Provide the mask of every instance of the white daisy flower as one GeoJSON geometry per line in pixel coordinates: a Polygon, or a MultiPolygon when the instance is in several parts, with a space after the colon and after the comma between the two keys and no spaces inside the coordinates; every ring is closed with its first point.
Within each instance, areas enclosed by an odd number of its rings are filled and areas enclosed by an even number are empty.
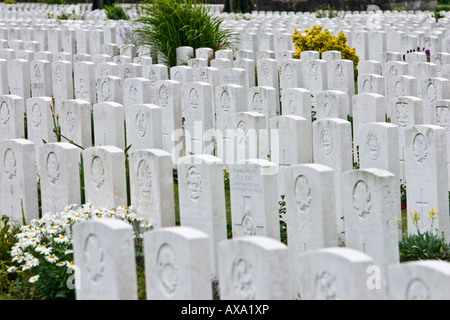
{"type": "Polygon", "coordinates": [[[53,248],[46,248],[42,250],[42,253],[45,255],[49,255],[51,253],[52,249],[53,248]]]}
{"type": "Polygon", "coordinates": [[[46,257],[46,259],[47,261],[52,263],[58,261],[58,257],[56,255],[52,254],[46,257]]]}
{"type": "Polygon", "coordinates": [[[15,272],[19,269],[15,266],[11,266],[11,267],[7,269],[8,274],[9,273],[15,272]]]}
{"type": "Polygon", "coordinates": [[[69,238],[63,235],[62,235],[58,237],[56,237],[54,238],[55,242],[60,243],[68,243],[70,241],[69,238]]]}
{"type": "Polygon", "coordinates": [[[39,277],[39,275],[36,275],[32,277],[29,279],[30,284],[31,283],[36,283],[34,282],[38,281],[39,277]]]}

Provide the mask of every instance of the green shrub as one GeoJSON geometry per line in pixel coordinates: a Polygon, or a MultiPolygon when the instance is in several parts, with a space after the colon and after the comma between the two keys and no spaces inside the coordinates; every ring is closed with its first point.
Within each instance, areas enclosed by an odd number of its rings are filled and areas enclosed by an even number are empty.
{"type": "Polygon", "coordinates": [[[357,67],[359,62],[359,57],[356,53],[355,48],[351,48],[347,43],[347,37],[342,30],[337,36],[333,36],[328,29],[322,30],[322,25],[317,25],[310,29],[305,29],[305,35],[300,30],[296,29],[292,36],[295,48],[294,58],[299,59],[302,51],[314,50],[321,54],[325,51],[334,50],[341,52],[342,59],[347,59],[353,61],[355,81],[357,79],[358,71],[357,67]]]}
{"type": "Polygon", "coordinates": [[[113,5],[105,5],[104,8],[106,17],[111,20],[128,20],[129,18],[125,11],[123,7],[115,3],[111,4],[113,5]]]}
{"type": "Polygon", "coordinates": [[[157,52],[163,61],[158,60],[158,63],[162,63],[170,67],[177,65],[176,50],[178,47],[187,46],[194,48],[209,47],[215,51],[221,49],[230,48],[232,44],[233,34],[231,30],[222,26],[223,19],[209,14],[209,8],[193,0],[144,0],[139,6],[139,17],[134,21],[139,26],[133,31],[135,35],[135,45],[149,45],[155,53],[157,52]]]}

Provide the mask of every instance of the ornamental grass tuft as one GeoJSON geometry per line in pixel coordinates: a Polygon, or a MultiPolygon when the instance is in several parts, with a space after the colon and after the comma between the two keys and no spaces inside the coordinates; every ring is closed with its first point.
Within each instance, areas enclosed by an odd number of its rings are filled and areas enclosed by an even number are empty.
{"type": "Polygon", "coordinates": [[[208,7],[194,0],[145,0],[139,3],[139,17],[133,21],[137,25],[134,30],[136,46],[146,45],[150,46],[152,51],[158,56],[158,62],[166,65],[170,67],[177,65],[176,48],[184,46],[189,46],[194,49],[205,47],[211,48],[215,51],[222,49],[230,49],[236,35],[229,28],[225,28],[222,24],[223,18],[211,15],[208,7]]]}

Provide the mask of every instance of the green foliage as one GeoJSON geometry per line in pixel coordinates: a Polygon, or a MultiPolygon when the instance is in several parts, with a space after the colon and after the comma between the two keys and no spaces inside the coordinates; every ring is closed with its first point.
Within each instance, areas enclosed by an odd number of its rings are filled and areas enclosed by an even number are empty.
{"type": "Polygon", "coordinates": [[[286,211],[286,206],[285,195],[281,195],[281,200],[277,203],[279,203],[279,207],[280,227],[280,236],[281,242],[287,245],[287,236],[286,211]]]}
{"type": "Polygon", "coordinates": [[[412,215],[412,221],[417,229],[416,234],[410,234],[403,237],[399,244],[400,262],[431,259],[448,260],[450,259],[450,245],[446,241],[443,233],[439,234],[436,230],[433,229],[433,222],[437,217],[437,213],[432,209],[429,213],[429,218],[431,221],[431,226],[430,230],[420,231],[417,224],[420,219],[420,215],[416,212],[412,215]]]}
{"type": "Polygon", "coordinates": [[[335,18],[341,18],[346,14],[342,11],[339,11],[334,9],[330,4],[324,4],[320,6],[319,6],[316,11],[315,13],[317,18],[326,18],[330,19],[335,18]]]}
{"type": "Polygon", "coordinates": [[[36,2],[40,3],[51,4],[59,4],[63,5],[68,3],[64,0],[39,0],[36,2]]]}
{"type": "Polygon", "coordinates": [[[442,15],[441,12],[442,11],[448,11],[450,8],[450,6],[446,5],[444,6],[436,6],[433,12],[432,17],[434,17],[436,22],[440,21],[438,20],[444,17],[443,13],[442,15]]]}
{"type": "Polygon", "coordinates": [[[123,7],[115,3],[111,4],[113,5],[105,5],[104,8],[106,17],[111,20],[128,20],[129,18],[123,7]]]}
{"type": "Polygon", "coordinates": [[[246,13],[250,13],[255,10],[255,6],[253,0],[226,0],[225,2],[223,11],[226,12],[246,13]]]}
{"type": "Polygon", "coordinates": [[[138,26],[133,32],[136,37],[135,42],[136,45],[149,45],[155,53],[157,52],[162,60],[157,62],[165,64],[169,67],[177,65],[176,48],[184,46],[189,46],[195,49],[197,48],[206,47],[212,48],[214,51],[231,47],[234,35],[231,30],[222,26],[223,19],[209,14],[209,8],[193,0],[145,0],[139,4],[139,17],[134,21],[138,26]]]}
{"type": "Polygon", "coordinates": [[[12,247],[15,242],[15,237],[20,231],[20,226],[17,222],[13,222],[7,215],[3,215],[0,219],[0,293],[7,292],[10,285],[10,281],[14,278],[7,273],[7,266],[11,261],[12,258],[10,252],[12,247]]]}
{"type": "Polygon", "coordinates": [[[71,13],[66,12],[60,13],[62,14],[57,15],[57,20],[84,20],[84,16],[77,14],[74,9],[71,13]]]}
{"type": "Polygon", "coordinates": [[[399,242],[400,258],[401,262],[416,260],[434,259],[447,260],[450,258],[450,248],[449,244],[445,242],[444,236],[439,236],[434,233],[430,231],[425,232],[416,234],[405,237],[399,242]]]}

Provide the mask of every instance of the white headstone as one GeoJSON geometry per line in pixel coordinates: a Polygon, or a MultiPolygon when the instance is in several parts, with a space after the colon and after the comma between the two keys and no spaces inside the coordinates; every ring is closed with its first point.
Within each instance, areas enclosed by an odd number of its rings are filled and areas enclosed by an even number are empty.
{"type": "Polygon", "coordinates": [[[52,104],[52,99],[49,97],[42,96],[44,97],[36,97],[30,98],[26,100],[27,126],[27,138],[35,143],[36,148],[45,142],[56,142],[56,136],[54,132],[55,127],[52,116],[52,112],[51,108],[52,104]]]}
{"type": "Polygon", "coordinates": [[[126,125],[127,146],[130,152],[136,150],[154,148],[161,149],[163,145],[162,125],[163,125],[161,112],[162,108],[156,105],[150,104],[135,104],[137,105],[132,105],[126,109],[125,117],[126,125]]]}
{"type": "Polygon", "coordinates": [[[445,128],[433,125],[412,125],[406,129],[405,136],[405,173],[407,184],[407,201],[408,217],[408,233],[416,233],[417,229],[412,220],[415,211],[419,217],[417,228],[422,232],[431,228],[432,220],[427,219],[429,211],[433,210],[438,213],[438,218],[434,225],[439,231],[443,230],[447,240],[449,235],[448,198],[447,138],[445,128]]]}
{"type": "Polygon", "coordinates": [[[448,300],[450,297],[449,287],[446,285],[450,279],[450,263],[446,261],[436,260],[426,260],[422,261],[411,261],[391,266],[388,270],[389,293],[388,300],[448,300]]]}
{"type": "Polygon", "coordinates": [[[280,240],[280,231],[278,205],[277,166],[269,161],[261,159],[251,159],[241,162],[231,164],[229,169],[232,230],[233,237],[253,236],[258,235],[272,238],[276,240],[280,240]]]}
{"type": "Polygon", "coordinates": [[[56,110],[58,110],[64,100],[73,99],[73,89],[72,66],[72,62],[61,60],[52,62],[52,75],[53,91],[53,95],[55,98],[56,110]]]}
{"type": "Polygon", "coordinates": [[[220,296],[221,300],[284,300],[289,299],[290,294],[289,289],[289,274],[287,246],[280,242],[271,238],[258,236],[251,237],[242,237],[223,241],[219,245],[219,276],[220,296]],[[264,272],[262,268],[270,270],[277,270],[277,272],[271,273],[264,272]]]}
{"type": "Polygon", "coordinates": [[[218,255],[217,252],[217,244],[221,241],[227,239],[226,215],[225,206],[224,175],[222,162],[219,158],[209,155],[189,155],[184,157],[179,158],[177,163],[178,175],[180,215],[180,225],[195,228],[206,233],[210,239],[210,246],[211,268],[214,279],[218,275],[217,264],[218,255]]]}
{"type": "Polygon", "coordinates": [[[128,78],[123,81],[123,104],[126,109],[133,105],[138,104],[150,104],[153,98],[152,85],[151,81],[145,78],[141,77],[136,77],[134,78],[128,78]]]}
{"type": "Polygon", "coordinates": [[[353,170],[346,172],[342,175],[343,183],[343,197],[345,229],[345,243],[346,247],[356,249],[373,257],[375,265],[380,269],[381,283],[381,288],[384,293],[387,287],[385,270],[388,266],[399,262],[398,233],[398,225],[397,221],[400,205],[400,201],[398,185],[398,180],[394,175],[387,171],[380,169],[373,168],[365,169],[353,170]]]}
{"type": "Polygon", "coordinates": [[[137,282],[133,227],[122,220],[107,219],[95,221],[85,221],[74,225],[73,230],[73,240],[74,262],[78,269],[78,280],[76,288],[76,296],[77,300],[95,300],[99,299],[112,300],[137,300],[137,282]]]}
{"type": "Polygon", "coordinates": [[[52,143],[42,144],[38,149],[38,164],[40,176],[41,197],[42,211],[44,214],[49,212],[56,213],[64,211],[65,207],[70,204],[76,204],[81,205],[80,163],[80,157],[81,149],[67,142],[52,143]]]}
{"type": "Polygon", "coordinates": [[[53,89],[52,78],[51,63],[47,61],[43,60],[37,60],[30,62],[30,76],[31,96],[34,97],[44,97],[42,96],[51,97],[53,94],[53,89]]]}
{"type": "Polygon", "coordinates": [[[211,240],[206,233],[189,227],[182,226],[178,227],[169,227],[147,232],[144,236],[146,284],[147,300],[212,300],[211,274],[211,269],[209,248],[211,240]]]}
{"type": "Polygon", "coordinates": [[[88,101],[77,99],[73,99],[71,100],[65,100],[61,103],[60,110],[59,123],[61,127],[61,134],[71,141],[85,148],[92,146],[91,127],[91,116],[92,106],[88,101]]]}
{"type": "Polygon", "coordinates": [[[317,93],[316,98],[316,119],[331,118],[338,118],[342,119],[347,120],[350,113],[349,99],[349,95],[343,91],[337,90],[325,90],[317,93]]]}
{"type": "Polygon", "coordinates": [[[25,99],[30,98],[30,89],[31,91],[30,82],[30,65],[29,61],[22,59],[17,59],[9,61],[7,64],[10,94],[17,95],[25,99]]]}
{"type": "Polygon", "coordinates": [[[74,62],[74,89],[75,99],[80,99],[88,101],[92,104],[96,103],[96,93],[95,70],[95,63],[88,61],[74,62]]]}
{"type": "Polygon", "coordinates": [[[94,136],[95,146],[115,146],[125,151],[125,111],[123,105],[115,102],[101,102],[93,105],[94,136]]]}
{"type": "Polygon", "coordinates": [[[214,120],[213,97],[213,85],[203,82],[191,82],[183,86],[184,102],[185,107],[184,114],[184,126],[186,149],[186,153],[203,154],[212,154],[214,148],[212,145],[211,139],[208,139],[208,134],[211,138],[213,136],[214,120]]]}
{"type": "Polygon", "coordinates": [[[155,83],[154,88],[154,94],[155,104],[161,107],[162,131],[161,129],[162,137],[162,149],[172,154],[174,164],[176,164],[176,159],[181,156],[180,151],[184,150],[182,139],[183,139],[182,125],[181,96],[181,84],[174,80],[160,80],[155,83]]]}
{"type": "Polygon", "coordinates": [[[123,88],[122,87],[122,79],[117,76],[104,76],[97,78],[96,84],[97,90],[97,103],[104,102],[113,102],[122,103],[123,88]]]}
{"type": "Polygon", "coordinates": [[[110,208],[127,205],[126,179],[125,170],[125,155],[123,150],[113,146],[103,146],[99,147],[92,147],[84,149],[82,153],[83,159],[85,194],[86,201],[90,203],[96,208],[110,208]]]}
{"type": "Polygon", "coordinates": [[[4,95],[0,97],[0,141],[8,139],[21,139],[25,138],[25,134],[24,113],[25,111],[24,100],[22,97],[15,95],[4,95]]]}
{"type": "Polygon", "coordinates": [[[319,164],[299,164],[291,166],[287,171],[286,180],[286,195],[287,233],[290,255],[290,266],[293,273],[299,260],[299,254],[303,252],[320,248],[330,247],[334,247],[338,246],[337,222],[335,195],[335,175],[334,170],[329,167],[319,164]]]}
{"type": "Polygon", "coordinates": [[[27,225],[31,220],[39,218],[38,200],[36,178],[36,169],[35,146],[33,142],[25,139],[10,139],[0,141],[0,153],[3,159],[0,163],[0,198],[0,209],[2,213],[7,215],[17,222],[22,224],[24,218],[27,225]]]}
{"type": "Polygon", "coordinates": [[[368,271],[373,270],[374,260],[371,256],[358,250],[342,247],[324,248],[305,252],[301,254],[295,263],[295,268],[291,269],[294,279],[292,285],[292,297],[308,300],[375,300],[380,299],[379,290],[368,286],[368,271]]]}
{"type": "Polygon", "coordinates": [[[138,216],[142,217],[144,221],[150,223],[154,229],[158,228],[175,226],[175,209],[174,198],[173,175],[173,168],[171,156],[168,152],[160,149],[139,149],[130,153],[129,159],[130,167],[130,201],[138,216]]]}

